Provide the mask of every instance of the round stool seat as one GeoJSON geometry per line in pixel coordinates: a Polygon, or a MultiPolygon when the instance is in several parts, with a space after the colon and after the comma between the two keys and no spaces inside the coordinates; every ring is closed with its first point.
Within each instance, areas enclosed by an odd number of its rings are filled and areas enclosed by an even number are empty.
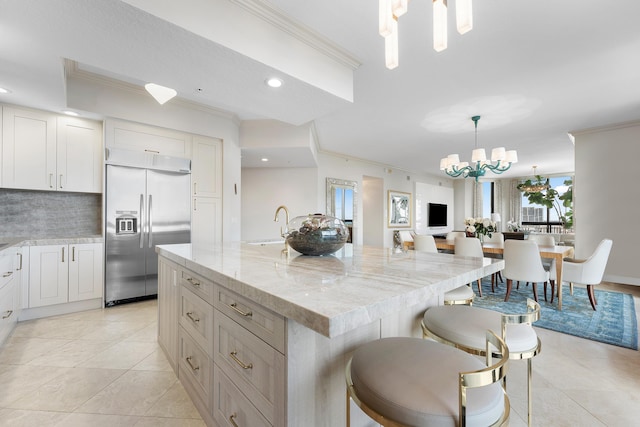
{"type": "MultiPolygon", "coordinates": [[[[478,358],[454,348],[432,341],[415,338],[394,337],[380,339],[363,345],[354,352],[350,372],[353,386],[359,400],[379,414],[399,423],[414,426],[457,426],[459,407],[459,390],[458,383],[459,373],[485,369],[486,365],[478,358]]],[[[505,410],[503,389],[498,381],[485,387],[467,389],[467,425],[488,426],[499,420],[505,410]]]]}
{"type": "Polygon", "coordinates": [[[445,293],[444,298],[445,303],[451,301],[466,301],[474,299],[475,295],[473,291],[470,286],[464,285],[459,287],[445,293]]]}
{"type": "MultiPolygon", "coordinates": [[[[435,335],[445,340],[463,347],[480,351],[484,351],[486,347],[485,333],[487,329],[494,331],[501,331],[501,313],[491,310],[470,306],[436,306],[426,310],[423,319],[424,326],[435,335]]],[[[517,353],[530,352],[538,346],[538,339],[534,329],[528,324],[507,324],[507,329],[505,342],[512,356],[516,356],[517,353]]]]}

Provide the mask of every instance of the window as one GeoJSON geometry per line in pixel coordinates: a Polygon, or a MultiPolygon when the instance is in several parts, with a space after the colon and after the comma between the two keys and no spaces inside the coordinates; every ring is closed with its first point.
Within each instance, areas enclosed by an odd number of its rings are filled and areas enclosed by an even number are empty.
{"type": "MultiPolygon", "coordinates": [[[[563,227],[563,223],[560,219],[560,215],[566,216],[573,209],[564,207],[562,201],[557,198],[551,208],[538,204],[531,203],[528,196],[522,193],[522,204],[521,221],[523,226],[529,230],[539,232],[560,233],[569,231],[563,227]]],[[[549,183],[551,188],[557,191],[558,195],[561,196],[570,188],[564,182],[568,180],[572,180],[572,176],[557,176],[549,178],[549,183]]]]}

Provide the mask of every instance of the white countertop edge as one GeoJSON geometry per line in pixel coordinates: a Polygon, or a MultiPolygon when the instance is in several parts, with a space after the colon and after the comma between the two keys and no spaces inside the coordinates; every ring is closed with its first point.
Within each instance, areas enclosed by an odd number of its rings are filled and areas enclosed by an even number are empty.
{"type": "Polygon", "coordinates": [[[156,246],[156,253],[196,273],[213,281],[226,288],[252,300],[270,310],[313,330],[326,337],[333,338],[358,327],[368,324],[389,314],[412,306],[422,301],[432,299],[442,293],[446,292],[471,281],[494,273],[504,268],[504,261],[500,259],[492,259],[484,265],[463,275],[454,276],[436,283],[395,295],[391,298],[383,299],[367,305],[363,305],[329,316],[299,305],[292,301],[226,275],[210,268],[170,250],[170,246],[156,246]]]}

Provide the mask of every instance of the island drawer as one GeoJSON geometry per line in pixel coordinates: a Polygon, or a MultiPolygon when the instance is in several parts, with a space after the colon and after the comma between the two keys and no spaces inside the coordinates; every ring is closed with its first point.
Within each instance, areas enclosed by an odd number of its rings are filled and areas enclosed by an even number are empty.
{"type": "Polygon", "coordinates": [[[15,252],[11,251],[7,251],[3,252],[0,252],[0,289],[4,288],[14,277],[14,265],[13,263],[15,255],[15,252]]]}
{"type": "Polygon", "coordinates": [[[252,404],[247,399],[242,393],[224,373],[214,364],[213,406],[213,415],[214,419],[220,427],[270,427],[272,426],[252,404]]]}
{"type": "Polygon", "coordinates": [[[284,354],[285,342],[285,319],[281,316],[248,299],[241,296],[221,286],[215,286],[215,292],[214,307],[231,318],[269,344],[284,354]]]}
{"type": "Polygon", "coordinates": [[[213,356],[213,323],[214,311],[212,306],[207,303],[183,285],[180,294],[180,316],[179,323],[206,352],[209,356],[213,356]]]}
{"type": "Polygon", "coordinates": [[[179,329],[179,377],[182,382],[189,383],[184,387],[190,391],[191,398],[195,397],[199,401],[200,405],[206,407],[206,412],[210,412],[211,406],[211,383],[212,365],[211,360],[207,355],[205,351],[199,347],[190,335],[181,327],[179,329]]]}
{"type": "Polygon", "coordinates": [[[213,282],[188,270],[181,269],[179,272],[179,281],[182,286],[188,288],[207,302],[211,302],[214,294],[214,286],[213,282]]]}
{"type": "Polygon", "coordinates": [[[274,425],[281,425],[284,418],[285,359],[283,355],[224,314],[217,312],[215,316],[214,343],[214,361],[221,370],[238,386],[257,409],[274,425]]]}

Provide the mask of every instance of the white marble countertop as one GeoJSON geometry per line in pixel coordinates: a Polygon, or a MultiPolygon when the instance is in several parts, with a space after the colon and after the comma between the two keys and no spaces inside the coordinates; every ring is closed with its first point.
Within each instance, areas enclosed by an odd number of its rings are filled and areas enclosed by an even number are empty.
{"type": "Polygon", "coordinates": [[[34,246],[47,245],[70,244],[95,243],[102,243],[104,240],[103,236],[99,235],[93,236],[62,237],[33,238],[17,237],[4,237],[0,236],[0,251],[7,249],[14,246],[34,246]]]}
{"type": "Polygon", "coordinates": [[[412,251],[402,252],[384,248],[347,245],[333,255],[320,257],[304,256],[290,249],[289,255],[283,252],[284,245],[255,245],[243,243],[233,243],[205,249],[189,244],[156,246],[157,253],[203,276],[323,335],[331,338],[416,304],[504,268],[504,260],[486,258],[480,259],[444,254],[431,254],[412,251]]]}

